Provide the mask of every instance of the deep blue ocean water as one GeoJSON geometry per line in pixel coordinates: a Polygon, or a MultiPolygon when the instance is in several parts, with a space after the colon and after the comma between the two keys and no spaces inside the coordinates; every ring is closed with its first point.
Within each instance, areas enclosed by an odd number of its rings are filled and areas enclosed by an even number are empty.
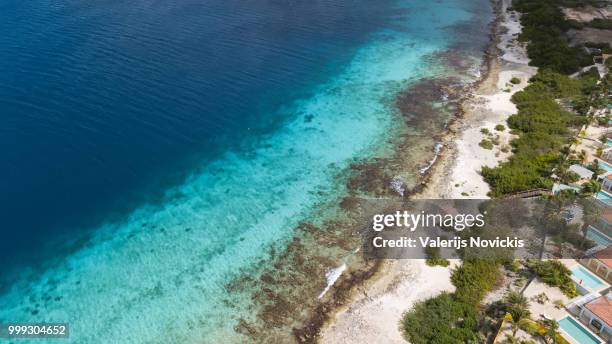
{"type": "Polygon", "coordinates": [[[0,188],[3,195],[0,199],[1,219],[0,261],[21,263],[59,234],[80,231],[112,214],[116,215],[140,202],[149,201],[167,186],[181,181],[186,170],[274,129],[293,115],[279,108],[289,100],[306,95],[311,87],[344,64],[367,36],[395,14],[392,1],[371,2],[329,1],[172,1],[9,1],[1,2],[0,39],[0,188]]]}
{"type": "Polygon", "coordinates": [[[290,239],[297,222],[309,217],[321,199],[343,192],[338,176],[356,159],[371,157],[387,146],[397,115],[394,98],[419,78],[440,76],[446,71],[433,56],[452,47],[463,33],[450,30],[455,24],[478,23],[468,34],[481,34],[485,43],[490,15],[489,0],[302,1],[262,0],[155,1],[9,0],[0,3],[0,172],[0,213],[3,221],[0,230],[0,321],[70,322],[72,343],[211,342],[242,342],[234,330],[237,319],[245,313],[246,300],[233,300],[224,286],[265,255],[271,244],[281,245],[290,239]]]}

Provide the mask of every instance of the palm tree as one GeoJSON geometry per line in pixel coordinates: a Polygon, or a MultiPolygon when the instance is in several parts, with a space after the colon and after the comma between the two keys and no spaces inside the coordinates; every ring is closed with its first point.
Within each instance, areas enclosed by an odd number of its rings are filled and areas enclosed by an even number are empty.
{"type": "Polygon", "coordinates": [[[543,324],[546,330],[542,335],[543,340],[548,344],[557,344],[558,329],[559,327],[558,323],[554,320],[545,320],[544,319],[543,324]]]}
{"type": "Polygon", "coordinates": [[[513,336],[516,336],[518,329],[529,321],[531,315],[530,311],[526,308],[522,307],[517,304],[510,309],[510,313],[512,317],[511,322],[512,320],[512,330],[513,336]]]}
{"type": "Polygon", "coordinates": [[[578,154],[578,158],[583,165],[586,160],[587,158],[587,154],[586,150],[581,150],[578,154]]]}
{"type": "Polygon", "coordinates": [[[583,184],[581,192],[585,195],[589,195],[599,193],[597,192],[601,191],[601,186],[598,182],[594,180],[591,180],[583,184]]]}
{"type": "Polygon", "coordinates": [[[528,304],[529,302],[527,298],[517,291],[511,290],[506,293],[506,294],[504,298],[504,302],[508,309],[510,309],[515,306],[517,306],[523,308],[528,308],[528,304]]]}
{"type": "Polygon", "coordinates": [[[513,290],[509,290],[504,297],[503,301],[508,313],[510,313],[511,317],[512,327],[513,336],[515,336],[520,326],[524,324],[529,319],[531,314],[528,308],[529,306],[529,301],[525,296],[518,292],[513,290]]]}

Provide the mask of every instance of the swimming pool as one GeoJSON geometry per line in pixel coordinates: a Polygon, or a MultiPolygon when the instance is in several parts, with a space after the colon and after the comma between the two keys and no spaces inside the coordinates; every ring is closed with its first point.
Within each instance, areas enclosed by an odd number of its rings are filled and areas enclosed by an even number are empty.
{"type": "Polygon", "coordinates": [[[611,203],[612,201],[612,195],[608,194],[607,192],[601,191],[596,194],[593,196],[597,199],[605,203],[611,203]]]}
{"type": "Polygon", "coordinates": [[[606,283],[601,280],[585,268],[580,265],[577,265],[571,269],[572,275],[572,279],[578,284],[589,289],[591,291],[597,291],[602,289],[606,287],[606,283]]]}
{"type": "Polygon", "coordinates": [[[568,316],[558,321],[560,329],[564,331],[568,335],[577,342],[581,344],[599,344],[604,343],[600,340],[586,328],[583,326],[576,320],[570,316],[568,316]]]}
{"type": "Polygon", "coordinates": [[[612,244],[612,238],[609,237],[595,228],[591,226],[589,226],[586,233],[586,238],[595,242],[599,245],[607,246],[612,244]]]}
{"type": "Polygon", "coordinates": [[[610,171],[612,171],[612,165],[602,160],[598,160],[598,164],[599,168],[600,168],[609,172],[610,171]]]}

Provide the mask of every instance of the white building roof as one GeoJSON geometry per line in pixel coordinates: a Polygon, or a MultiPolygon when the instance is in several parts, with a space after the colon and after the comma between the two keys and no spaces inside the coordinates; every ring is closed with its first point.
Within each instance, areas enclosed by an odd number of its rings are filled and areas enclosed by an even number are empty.
{"type": "Polygon", "coordinates": [[[595,173],[586,168],[580,165],[576,164],[569,166],[569,170],[577,174],[578,174],[581,179],[590,179],[593,175],[595,173]]]}

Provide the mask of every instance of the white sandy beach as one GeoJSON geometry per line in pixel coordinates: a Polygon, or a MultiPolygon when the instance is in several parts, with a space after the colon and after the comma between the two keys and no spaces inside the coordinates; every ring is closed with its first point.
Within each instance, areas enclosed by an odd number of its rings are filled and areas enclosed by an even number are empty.
{"type": "Polygon", "coordinates": [[[399,320],[408,307],[418,301],[432,297],[444,291],[453,292],[454,288],[450,281],[450,268],[432,267],[426,265],[424,260],[407,260],[397,264],[386,264],[375,279],[366,285],[360,286],[356,292],[357,296],[351,305],[337,314],[333,323],[322,331],[320,343],[405,343],[400,331],[398,330],[399,320]]]}
{"type": "Polygon", "coordinates": [[[464,116],[456,124],[454,130],[457,134],[449,137],[445,143],[447,158],[436,166],[431,179],[420,198],[468,198],[479,199],[488,198],[489,187],[480,174],[482,166],[493,167],[506,160],[510,154],[509,142],[513,139],[506,124],[507,118],[518,110],[511,100],[512,95],[526,87],[528,81],[538,70],[534,67],[528,66],[529,59],[523,46],[515,40],[521,29],[517,12],[504,12],[504,19],[500,24],[503,30],[498,42],[499,57],[493,61],[487,77],[464,103],[464,116]],[[490,150],[478,146],[482,139],[487,139],[492,137],[481,132],[484,127],[494,136],[499,135],[499,143],[490,150]],[[516,86],[509,81],[513,78],[521,79],[516,86]],[[502,131],[495,130],[496,125],[507,127],[502,131]],[[505,147],[506,152],[501,151],[505,147]]]}
{"type": "MultiPolygon", "coordinates": [[[[520,28],[517,14],[505,12],[509,2],[504,0],[504,17],[500,24],[507,29],[499,38],[499,57],[493,61],[488,75],[464,104],[464,116],[455,124],[454,135],[450,135],[444,143],[444,152],[432,170],[431,178],[425,189],[418,198],[487,198],[489,188],[479,173],[483,165],[494,166],[508,158],[510,153],[501,152],[501,148],[508,144],[511,139],[508,128],[501,132],[493,130],[497,124],[506,125],[507,118],[517,110],[510,100],[512,95],[525,87],[529,78],[536,73],[536,69],[527,65],[528,59],[522,46],[514,43],[520,28]],[[479,143],[486,136],[480,132],[483,127],[495,135],[499,135],[500,144],[489,150],[480,147],[479,143]],[[516,86],[509,82],[515,76],[522,81],[516,86]]],[[[450,281],[451,268],[460,262],[454,260],[449,268],[427,266],[424,260],[395,260],[385,262],[385,266],[374,280],[358,288],[351,304],[337,312],[328,325],[321,330],[320,343],[405,343],[399,328],[400,317],[417,302],[434,296],[444,291],[452,292],[454,288],[450,281]]]]}

